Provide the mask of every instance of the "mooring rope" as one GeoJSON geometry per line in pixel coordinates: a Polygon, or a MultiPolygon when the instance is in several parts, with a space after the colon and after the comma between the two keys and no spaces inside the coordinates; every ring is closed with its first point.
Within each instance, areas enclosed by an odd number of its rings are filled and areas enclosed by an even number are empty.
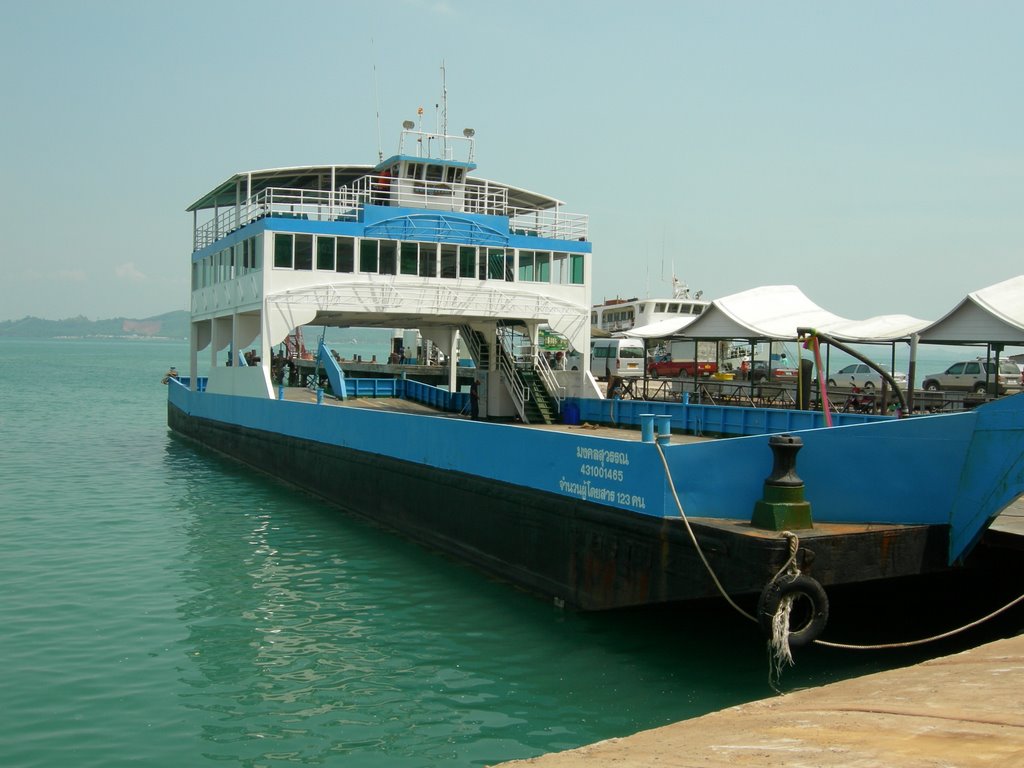
{"type": "Polygon", "coordinates": [[[669,487],[684,525],[697,553],[716,587],[725,600],[740,614],[757,624],[757,619],[739,606],[725,590],[703,552],[691,527],[676,490],[664,452],[660,443],[655,443],[664,468],[669,487]]]}
{"type": "Polygon", "coordinates": [[[911,647],[925,644],[954,636],[988,621],[1024,601],[1024,593],[1010,602],[985,616],[958,628],[930,637],[909,641],[894,643],[867,645],[846,644],[820,640],[814,640],[816,644],[826,647],[847,650],[882,650],[911,647]]]}

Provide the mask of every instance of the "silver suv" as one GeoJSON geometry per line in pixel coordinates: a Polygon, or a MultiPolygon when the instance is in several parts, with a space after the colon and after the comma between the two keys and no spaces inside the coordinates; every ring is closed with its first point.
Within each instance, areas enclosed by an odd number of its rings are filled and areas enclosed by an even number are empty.
{"type": "Polygon", "coordinates": [[[998,383],[998,394],[1004,394],[1010,391],[1018,391],[1022,389],[1022,374],[1017,365],[1009,361],[999,361],[997,375],[995,362],[980,358],[976,360],[958,362],[952,365],[943,372],[927,375],[923,382],[923,388],[930,391],[949,390],[986,392],[986,380],[989,386],[998,383]]]}

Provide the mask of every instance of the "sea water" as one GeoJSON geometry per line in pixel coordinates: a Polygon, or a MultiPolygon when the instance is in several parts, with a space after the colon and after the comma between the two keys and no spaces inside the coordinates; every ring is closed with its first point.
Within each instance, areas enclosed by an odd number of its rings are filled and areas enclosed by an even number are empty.
{"type": "MultiPolygon", "coordinates": [[[[561,750],[674,722],[773,694],[763,639],[756,628],[718,601],[685,608],[583,614],[567,611],[346,513],[359,499],[337,499],[337,507],[173,436],[166,427],[166,388],[159,382],[170,364],[187,370],[187,344],[180,342],[93,340],[37,341],[0,340],[0,480],[4,501],[0,519],[0,612],[2,677],[0,681],[0,762],[5,766],[236,765],[479,766],[561,750]]],[[[981,641],[976,633],[952,644],[916,651],[855,653],[806,648],[778,682],[780,690],[794,690],[913,661],[981,641]]]]}

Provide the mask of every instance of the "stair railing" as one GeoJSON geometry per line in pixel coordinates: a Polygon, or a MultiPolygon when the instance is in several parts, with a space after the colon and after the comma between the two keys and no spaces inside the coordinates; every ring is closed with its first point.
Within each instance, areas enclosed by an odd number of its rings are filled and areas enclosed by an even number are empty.
{"type": "Polygon", "coordinates": [[[556,411],[560,413],[562,403],[566,396],[566,388],[559,383],[552,370],[546,355],[534,352],[534,370],[539,377],[547,393],[555,402],[556,411]]]}
{"type": "Polygon", "coordinates": [[[486,370],[488,366],[488,361],[486,358],[486,343],[482,334],[474,330],[469,325],[464,325],[459,328],[461,338],[465,341],[471,356],[479,369],[486,370]]]}
{"type": "Polygon", "coordinates": [[[530,389],[526,385],[516,367],[516,363],[512,329],[508,327],[498,327],[496,350],[498,354],[498,368],[502,373],[508,390],[512,398],[521,419],[525,422],[529,422],[524,406],[531,396],[530,389]]]}

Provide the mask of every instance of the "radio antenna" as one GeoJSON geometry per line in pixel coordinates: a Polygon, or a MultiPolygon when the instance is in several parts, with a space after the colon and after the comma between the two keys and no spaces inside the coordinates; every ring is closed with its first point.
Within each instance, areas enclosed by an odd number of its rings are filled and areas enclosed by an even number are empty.
{"type": "Polygon", "coordinates": [[[442,147],[443,151],[442,156],[447,158],[447,132],[448,128],[447,113],[447,102],[446,71],[445,62],[443,59],[441,63],[442,85],[442,101],[441,124],[442,147]]]}
{"type": "Polygon", "coordinates": [[[372,67],[373,71],[375,98],[376,117],[378,148],[378,161],[382,163],[383,159],[381,129],[380,106],[380,99],[377,75],[375,48],[374,40],[371,36],[371,47],[373,63],[372,67]]]}

